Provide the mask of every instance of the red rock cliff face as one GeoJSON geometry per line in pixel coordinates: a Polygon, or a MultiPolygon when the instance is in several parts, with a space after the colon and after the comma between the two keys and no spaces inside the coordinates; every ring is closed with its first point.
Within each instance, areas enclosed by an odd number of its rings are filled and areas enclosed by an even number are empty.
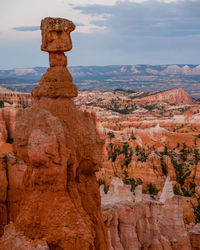
{"type": "Polygon", "coordinates": [[[181,197],[174,197],[164,204],[153,202],[128,203],[124,204],[116,204],[112,207],[112,205],[103,207],[102,211],[104,217],[104,221],[108,231],[110,245],[110,249],[115,250],[119,249],[122,250],[129,250],[152,249],[156,250],[165,249],[170,250],[174,249],[189,250],[193,249],[190,243],[189,235],[186,230],[183,220],[183,210],[181,197]]]}
{"type": "Polygon", "coordinates": [[[11,103],[15,103],[16,105],[20,107],[25,106],[31,106],[32,102],[32,98],[30,94],[28,93],[24,93],[13,91],[0,87],[0,100],[3,101],[11,103]]]}
{"type": "Polygon", "coordinates": [[[155,94],[151,96],[149,96],[142,98],[136,98],[135,101],[146,102],[150,102],[154,101],[158,102],[158,101],[162,102],[166,102],[172,104],[191,104],[196,102],[193,98],[188,95],[182,88],[178,88],[176,89],[175,89],[164,91],[160,93],[155,94]]]}
{"type": "MultiPolygon", "coordinates": [[[[50,52],[50,67],[42,78],[38,87],[33,90],[32,94],[34,99],[34,103],[32,107],[21,111],[17,117],[14,147],[17,157],[23,159],[27,165],[27,169],[24,176],[23,187],[23,192],[20,210],[15,223],[15,228],[28,238],[35,239],[41,239],[46,241],[50,249],[108,249],[107,236],[101,214],[101,204],[99,190],[95,175],[95,173],[101,165],[102,149],[103,143],[96,130],[96,125],[95,116],[85,112],[78,111],[71,98],[77,96],[77,88],[73,85],[71,76],[66,67],[67,61],[63,51],[71,50],[71,44],[70,33],[75,27],[72,22],[64,19],[56,18],[47,18],[42,21],[42,49],[50,52]]],[[[7,246],[4,240],[1,246],[7,246]]]]}
{"type": "Polygon", "coordinates": [[[17,159],[13,154],[9,153],[4,153],[6,154],[0,154],[0,236],[2,236],[4,230],[4,226],[8,224],[11,220],[12,221],[14,222],[16,218],[19,211],[20,204],[22,191],[22,185],[23,177],[27,167],[24,163],[24,162],[17,159]]]}
{"type": "Polygon", "coordinates": [[[106,195],[103,190],[103,185],[101,186],[102,210],[104,222],[108,231],[109,245],[110,250],[139,250],[143,249],[160,250],[164,249],[167,250],[195,250],[200,249],[199,239],[200,237],[200,223],[195,225],[192,222],[189,226],[184,224],[184,209],[185,197],[173,195],[173,187],[169,177],[167,179],[159,200],[152,200],[150,196],[145,196],[142,193],[142,186],[136,186],[134,200],[133,202],[133,193],[130,192],[131,185],[124,185],[122,181],[116,177],[112,179],[108,193],[106,195]]]}
{"type": "Polygon", "coordinates": [[[5,122],[5,126],[7,131],[8,137],[13,139],[14,135],[16,119],[17,111],[18,113],[18,108],[13,107],[11,106],[7,106],[9,107],[5,107],[1,109],[0,110],[0,111],[2,118],[5,122]]]}

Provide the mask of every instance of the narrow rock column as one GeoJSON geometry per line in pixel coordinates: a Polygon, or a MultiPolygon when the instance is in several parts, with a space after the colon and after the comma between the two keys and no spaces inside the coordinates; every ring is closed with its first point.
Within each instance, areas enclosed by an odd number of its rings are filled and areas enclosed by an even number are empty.
{"type": "Polygon", "coordinates": [[[135,189],[135,202],[137,203],[138,202],[142,202],[142,185],[138,185],[135,189]]]}
{"type": "Polygon", "coordinates": [[[96,179],[95,172],[101,167],[102,157],[102,150],[104,142],[100,137],[96,128],[96,123],[95,116],[86,112],[79,111],[71,99],[79,94],[76,87],[73,83],[71,75],[66,67],[67,63],[67,59],[64,53],[72,48],[72,44],[70,36],[70,32],[75,29],[75,25],[69,20],[58,18],[46,18],[41,22],[42,38],[42,50],[49,52],[50,67],[42,77],[38,86],[32,92],[34,102],[32,107],[21,111],[18,115],[16,125],[16,131],[14,139],[14,149],[17,156],[25,161],[27,165],[27,170],[24,177],[23,187],[23,195],[19,214],[15,222],[16,230],[22,232],[25,236],[34,240],[39,239],[47,242],[50,249],[89,249],[104,250],[108,249],[107,233],[104,226],[101,213],[101,203],[98,184],[96,179]]]}
{"type": "Polygon", "coordinates": [[[166,179],[161,195],[159,202],[166,203],[164,202],[168,199],[170,199],[174,197],[173,187],[172,184],[170,180],[170,176],[169,175],[166,179]]]}
{"type": "Polygon", "coordinates": [[[72,77],[70,73],[66,67],[67,65],[67,58],[63,52],[70,51],[72,48],[72,43],[70,33],[75,29],[75,25],[70,21],[66,19],[58,18],[46,18],[41,21],[42,41],[41,50],[49,52],[49,59],[50,67],[40,80],[39,86],[35,88],[32,92],[33,98],[48,97],[67,97],[72,98],[78,96],[78,91],[76,87],[72,82],[72,77]]]}

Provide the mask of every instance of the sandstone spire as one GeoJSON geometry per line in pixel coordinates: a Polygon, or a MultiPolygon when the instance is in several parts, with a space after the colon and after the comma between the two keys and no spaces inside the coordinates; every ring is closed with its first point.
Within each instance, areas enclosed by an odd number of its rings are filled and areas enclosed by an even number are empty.
{"type": "Polygon", "coordinates": [[[72,98],[77,96],[78,92],[76,86],[72,82],[72,77],[70,73],[66,67],[67,65],[67,58],[63,52],[70,51],[72,48],[72,43],[70,33],[75,29],[75,25],[70,21],[66,19],[59,18],[55,18],[47,17],[41,21],[42,43],[41,50],[49,52],[49,59],[50,67],[40,80],[39,86],[32,91],[32,94],[34,98],[38,97],[39,98],[43,96],[53,97],[55,98],[59,96],[68,97],[72,98]]]}
{"type": "MultiPolygon", "coordinates": [[[[95,174],[101,165],[102,150],[103,142],[96,129],[96,123],[95,116],[78,110],[71,98],[77,96],[77,88],[73,85],[71,76],[66,67],[67,61],[64,51],[69,51],[72,47],[70,32],[75,29],[74,23],[65,19],[57,18],[45,18],[42,22],[41,26],[42,34],[42,50],[49,52],[50,63],[50,67],[41,79],[39,86],[32,91],[34,102],[32,107],[21,111],[17,117],[14,141],[14,149],[17,157],[24,160],[27,166],[23,181],[23,194],[19,213],[14,223],[17,232],[26,236],[26,239],[38,240],[42,240],[47,243],[49,249],[64,249],[68,250],[75,249],[108,249],[107,233],[106,233],[101,213],[101,204],[99,190],[95,174]]],[[[15,249],[14,242],[10,249],[15,249]]]]}

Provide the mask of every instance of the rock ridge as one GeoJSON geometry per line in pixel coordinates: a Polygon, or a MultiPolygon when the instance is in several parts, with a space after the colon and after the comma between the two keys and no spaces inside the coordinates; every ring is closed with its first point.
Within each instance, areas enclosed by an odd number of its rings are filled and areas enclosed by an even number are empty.
{"type": "Polygon", "coordinates": [[[154,101],[159,102],[166,102],[172,104],[192,104],[197,103],[197,101],[188,95],[186,91],[185,91],[181,88],[176,88],[174,89],[163,91],[159,93],[153,94],[153,95],[141,98],[135,98],[134,101],[143,102],[150,102],[154,101]]]}

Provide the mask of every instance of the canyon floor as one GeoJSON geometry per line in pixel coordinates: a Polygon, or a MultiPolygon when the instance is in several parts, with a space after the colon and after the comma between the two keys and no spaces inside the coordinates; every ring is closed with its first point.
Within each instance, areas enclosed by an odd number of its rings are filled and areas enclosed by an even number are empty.
{"type": "Polygon", "coordinates": [[[106,142],[104,150],[104,157],[103,168],[98,174],[99,180],[109,185],[109,180],[111,176],[118,176],[125,181],[130,181],[133,185],[137,185],[137,182],[142,182],[144,187],[144,193],[149,192],[148,187],[152,184],[158,192],[163,186],[167,175],[170,177],[174,184],[174,190],[178,194],[190,197],[198,194],[200,182],[199,178],[200,160],[200,106],[198,102],[190,97],[183,89],[174,89],[156,94],[147,95],[143,92],[137,94],[126,91],[103,92],[101,91],[86,91],[80,92],[79,96],[75,99],[76,104],[83,110],[91,112],[95,112],[97,116],[99,129],[105,138],[106,142]]]}

